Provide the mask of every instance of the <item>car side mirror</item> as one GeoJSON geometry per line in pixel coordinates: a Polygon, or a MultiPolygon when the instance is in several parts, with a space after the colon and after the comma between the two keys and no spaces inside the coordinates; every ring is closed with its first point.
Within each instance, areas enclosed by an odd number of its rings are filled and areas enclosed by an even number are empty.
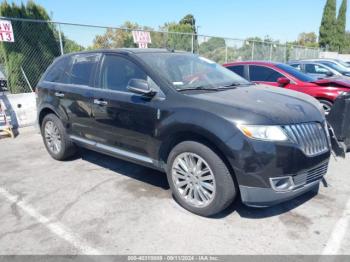
{"type": "Polygon", "coordinates": [[[278,83],[280,87],[283,87],[289,84],[290,83],[290,79],[289,79],[285,77],[281,77],[277,79],[277,83],[278,83]]]}
{"type": "Polygon", "coordinates": [[[334,75],[331,71],[327,71],[325,75],[328,77],[330,77],[334,75]]]}
{"type": "Polygon", "coordinates": [[[127,86],[127,90],[134,93],[144,95],[149,97],[153,97],[156,93],[156,91],[151,89],[147,81],[142,79],[130,79],[127,86]]]}

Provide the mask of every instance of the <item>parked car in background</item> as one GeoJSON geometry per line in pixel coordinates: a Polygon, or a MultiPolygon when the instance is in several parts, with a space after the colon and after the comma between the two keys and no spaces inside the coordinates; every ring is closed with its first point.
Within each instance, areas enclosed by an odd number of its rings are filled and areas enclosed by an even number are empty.
{"type": "Polygon", "coordinates": [[[344,76],[350,77],[350,69],[345,62],[341,62],[337,60],[333,59],[313,59],[309,60],[301,60],[304,61],[311,61],[319,63],[327,66],[335,70],[344,76]]]}
{"type": "Polygon", "coordinates": [[[311,61],[290,61],[288,64],[297,69],[311,76],[319,79],[321,78],[325,78],[329,77],[338,76],[338,77],[343,76],[341,73],[334,69],[326,65],[317,62],[311,61]]]}
{"type": "Polygon", "coordinates": [[[209,216],[219,212],[228,206],[239,194],[243,202],[248,205],[264,207],[282,202],[312,190],[317,191],[320,182],[327,171],[331,148],[327,122],[317,100],[304,94],[268,86],[257,86],[210,60],[193,54],[154,49],[116,49],[73,53],[59,57],[47,70],[37,85],[38,119],[44,144],[48,152],[54,159],[63,160],[74,154],[77,146],[81,146],[166,172],[173,195],[182,206],[198,215],[209,216]]]}
{"type": "Polygon", "coordinates": [[[345,67],[350,68],[350,66],[347,62],[340,59],[328,59],[328,60],[337,62],[338,63],[345,67]]]}
{"type": "Polygon", "coordinates": [[[327,114],[329,112],[337,96],[343,92],[350,92],[350,82],[335,78],[316,79],[286,64],[281,63],[258,61],[248,61],[246,62],[235,62],[224,64],[224,66],[248,80],[256,83],[282,87],[288,89],[305,93],[314,97],[322,104],[325,111],[327,114]]]}

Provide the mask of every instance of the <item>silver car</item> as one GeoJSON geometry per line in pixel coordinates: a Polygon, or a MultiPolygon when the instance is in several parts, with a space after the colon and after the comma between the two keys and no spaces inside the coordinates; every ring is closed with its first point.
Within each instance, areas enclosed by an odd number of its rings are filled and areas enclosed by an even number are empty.
{"type": "Polygon", "coordinates": [[[337,71],[344,76],[350,77],[350,68],[346,66],[346,63],[339,60],[333,59],[315,59],[311,60],[305,60],[303,61],[311,62],[315,62],[329,67],[337,71]]]}
{"type": "Polygon", "coordinates": [[[336,76],[341,77],[339,76],[343,76],[341,73],[334,69],[326,65],[317,62],[309,61],[292,61],[288,64],[295,68],[307,74],[319,79],[324,78],[336,76]]]}

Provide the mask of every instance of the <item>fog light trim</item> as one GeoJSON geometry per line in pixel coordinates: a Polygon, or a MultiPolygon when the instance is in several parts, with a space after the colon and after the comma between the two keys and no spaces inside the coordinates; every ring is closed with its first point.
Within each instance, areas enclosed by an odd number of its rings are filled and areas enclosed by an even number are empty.
{"type": "Polygon", "coordinates": [[[293,190],[294,186],[295,188],[294,182],[292,178],[292,176],[285,176],[281,177],[277,177],[269,178],[270,179],[270,183],[273,190],[279,192],[284,192],[293,190]]]}

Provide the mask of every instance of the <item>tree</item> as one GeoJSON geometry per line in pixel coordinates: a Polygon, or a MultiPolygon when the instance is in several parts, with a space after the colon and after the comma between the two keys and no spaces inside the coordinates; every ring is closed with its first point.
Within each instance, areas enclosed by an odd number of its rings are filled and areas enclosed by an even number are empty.
{"type": "Polygon", "coordinates": [[[199,49],[200,53],[204,53],[209,52],[217,50],[215,49],[225,48],[226,44],[224,38],[215,37],[211,37],[208,41],[201,43],[199,49]]]}
{"type": "Polygon", "coordinates": [[[344,42],[345,43],[343,47],[343,53],[347,53],[346,54],[350,53],[350,33],[349,31],[345,33],[344,42]]]}
{"type": "Polygon", "coordinates": [[[320,47],[325,48],[327,48],[332,51],[336,49],[336,0],[327,0],[326,4],[324,8],[323,13],[321,24],[319,32],[319,43],[320,47]]]}
{"type": "Polygon", "coordinates": [[[93,49],[100,48],[118,48],[137,47],[138,45],[133,42],[132,31],[137,30],[149,31],[150,33],[152,42],[148,47],[163,48],[167,48],[188,51],[192,51],[192,44],[195,49],[197,44],[195,33],[195,20],[192,15],[187,15],[177,23],[176,22],[166,23],[160,27],[160,32],[156,32],[153,28],[137,25],[139,24],[127,21],[119,28],[115,29],[111,28],[107,29],[105,33],[101,35],[98,35],[94,38],[92,47],[93,49]],[[192,41],[194,35],[194,44],[192,41]],[[178,34],[183,33],[185,34],[178,34]]]}
{"type": "Polygon", "coordinates": [[[208,40],[203,42],[199,45],[199,49],[198,50],[200,55],[201,55],[217,62],[221,63],[225,62],[226,52],[226,43],[224,38],[214,37],[212,37],[208,40]]]}
{"type": "Polygon", "coordinates": [[[68,53],[74,52],[83,51],[85,48],[74,41],[70,39],[68,39],[62,32],[62,39],[64,52],[65,54],[68,53]]]}
{"type": "Polygon", "coordinates": [[[193,29],[191,25],[189,24],[183,24],[172,22],[174,23],[170,23],[166,24],[167,33],[167,37],[166,46],[171,49],[178,50],[187,51],[191,51],[192,49],[192,39],[193,29]],[[183,33],[181,34],[178,33],[183,33]]]}
{"type": "Polygon", "coordinates": [[[170,23],[166,23],[161,29],[167,31],[168,33],[166,44],[168,48],[179,50],[188,51],[194,51],[197,49],[198,45],[196,29],[196,22],[194,17],[192,14],[188,14],[181,19],[178,23],[174,22],[170,23]],[[177,34],[176,32],[185,33],[183,34],[177,34]]]}
{"type": "Polygon", "coordinates": [[[298,45],[315,48],[318,47],[317,39],[317,35],[313,32],[303,32],[298,35],[298,38],[295,44],[298,45]]]}
{"type": "Polygon", "coordinates": [[[193,15],[191,14],[189,14],[185,16],[180,20],[179,24],[186,24],[191,25],[192,29],[192,32],[195,34],[197,34],[196,27],[196,21],[193,15]]]}
{"type": "Polygon", "coordinates": [[[336,29],[337,37],[337,51],[341,52],[343,51],[346,44],[345,40],[346,40],[345,36],[346,30],[346,16],[347,4],[347,0],[343,0],[341,5],[339,11],[337,19],[337,25],[336,29]]]}
{"type": "Polygon", "coordinates": [[[132,30],[139,30],[142,28],[136,23],[134,23],[127,21],[121,26],[121,28],[116,29],[108,28],[105,33],[106,34],[101,35],[97,35],[93,41],[93,48],[95,49],[106,48],[106,49],[113,48],[122,48],[137,47],[137,46],[133,41],[132,30]]]}
{"type": "MultiPolygon", "coordinates": [[[[15,42],[2,42],[0,45],[0,53],[1,59],[4,64],[9,86],[10,92],[19,92],[23,91],[27,84],[24,80],[21,70],[22,67],[30,83],[33,88],[37,83],[40,77],[54,58],[60,55],[59,43],[57,40],[54,25],[47,23],[24,22],[13,20],[12,25],[14,33],[15,42]]],[[[18,5],[14,3],[10,5],[5,1],[0,4],[0,12],[1,16],[10,17],[29,18],[39,20],[50,20],[49,16],[44,8],[36,4],[32,1],[28,1],[26,5],[22,4],[18,5]]]]}
{"type": "Polygon", "coordinates": [[[92,49],[99,49],[104,48],[108,49],[113,48],[133,48],[139,46],[133,42],[132,30],[139,30],[150,31],[152,44],[151,42],[150,47],[164,48],[164,41],[165,37],[162,33],[154,32],[152,28],[146,26],[142,27],[136,23],[133,23],[129,21],[125,21],[121,28],[114,29],[109,27],[103,35],[97,35],[94,39],[92,49]]]}

